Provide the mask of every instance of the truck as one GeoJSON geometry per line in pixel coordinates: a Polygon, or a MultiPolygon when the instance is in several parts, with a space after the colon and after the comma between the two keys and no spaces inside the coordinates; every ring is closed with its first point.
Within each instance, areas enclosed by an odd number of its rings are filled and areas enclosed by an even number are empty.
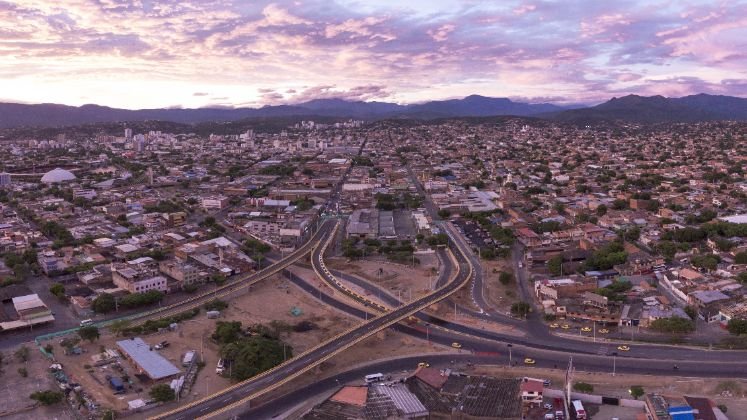
{"type": "Polygon", "coordinates": [[[572,407],[573,411],[575,414],[575,418],[578,420],[585,420],[587,419],[587,415],[583,406],[582,402],[579,400],[573,400],[572,403],[572,407]]]}
{"type": "Polygon", "coordinates": [[[124,383],[122,382],[120,378],[115,377],[111,377],[108,379],[110,387],[116,392],[114,393],[120,393],[125,391],[124,383]]]}
{"type": "Polygon", "coordinates": [[[191,365],[195,359],[196,355],[196,351],[192,350],[189,350],[184,356],[182,360],[182,365],[186,367],[187,366],[191,365]]]}
{"type": "Polygon", "coordinates": [[[375,373],[373,374],[366,375],[364,379],[366,384],[383,381],[385,376],[381,373],[375,373]]]}

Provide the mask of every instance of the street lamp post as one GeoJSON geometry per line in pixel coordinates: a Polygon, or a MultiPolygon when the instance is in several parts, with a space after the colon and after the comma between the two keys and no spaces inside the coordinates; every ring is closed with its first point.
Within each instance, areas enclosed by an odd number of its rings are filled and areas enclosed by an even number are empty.
{"type": "Polygon", "coordinates": [[[614,378],[616,371],[616,360],[617,352],[612,352],[613,360],[613,370],[612,375],[614,378]]]}

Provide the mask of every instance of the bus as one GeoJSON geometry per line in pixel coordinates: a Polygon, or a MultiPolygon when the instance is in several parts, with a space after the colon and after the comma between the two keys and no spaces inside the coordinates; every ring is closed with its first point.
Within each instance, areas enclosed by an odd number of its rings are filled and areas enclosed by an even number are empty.
{"type": "Polygon", "coordinates": [[[384,380],[384,375],[381,373],[377,373],[373,374],[370,374],[365,376],[365,383],[369,384],[372,383],[379,382],[384,380]]]}
{"type": "Polygon", "coordinates": [[[572,407],[575,414],[577,420],[586,420],[587,416],[584,408],[581,401],[579,400],[573,400],[572,403],[572,407]]]}

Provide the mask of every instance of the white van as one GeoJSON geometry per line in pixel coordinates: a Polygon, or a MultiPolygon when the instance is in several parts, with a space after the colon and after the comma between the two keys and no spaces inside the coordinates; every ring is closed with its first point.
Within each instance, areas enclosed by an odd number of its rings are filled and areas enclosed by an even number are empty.
{"type": "Polygon", "coordinates": [[[225,363],[223,359],[221,357],[221,360],[220,358],[216,367],[216,374],[221,374],[224,372],[225,368],[225,363]]]}
{"type": "Polygon", "coordinates": [[[91,319],[85,319],[80,322],[80,326],[83,327],[88,326],[93,324],[93,320],[91,319]]]}

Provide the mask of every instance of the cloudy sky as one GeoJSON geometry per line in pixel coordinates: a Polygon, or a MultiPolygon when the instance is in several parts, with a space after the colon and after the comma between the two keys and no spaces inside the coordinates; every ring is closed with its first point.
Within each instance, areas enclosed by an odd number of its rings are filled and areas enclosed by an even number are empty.
{"type": "Polygon", "coordinates": [[[91,103],[127,108],[228,106],[258,106],[332,97],[408,103],[478,94],[534,101],[577,102],[592,103],[627,94],[678,96],[701,92],[747,96],[747,1],[646,1],[560,0],[556,1],[398,0],[309,0],[287,1],[217,0],[0,0],[0,101],[36,103],[49,102],[76,105],[91,103]]]}

